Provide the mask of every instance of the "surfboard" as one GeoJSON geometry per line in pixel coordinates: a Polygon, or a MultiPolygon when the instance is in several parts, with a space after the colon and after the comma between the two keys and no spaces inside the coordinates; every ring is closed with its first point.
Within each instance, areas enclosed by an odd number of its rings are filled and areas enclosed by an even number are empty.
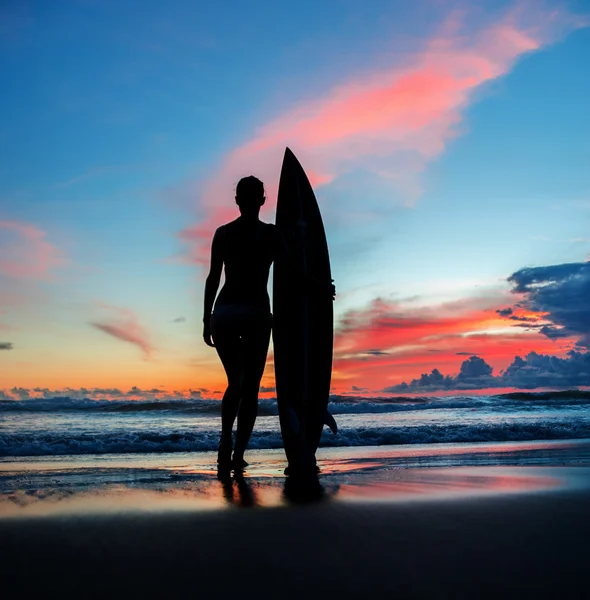
{"type": "Polygon", "coordinates": [[[328,246],[320,210],[311,185],[303,168],[291,150],[286,148],[280,178],[275,222],[283,248],[275,259],[273,279],[273,328],[274,362],[281,433],[289,465],[293,469],[315,467],[315,453],[318,447],[324,422],[328,421],[334,433],[337,425],[327,410],[331,379],[333,351],[333,301],[329,289],[331,274],[328,246]]]}

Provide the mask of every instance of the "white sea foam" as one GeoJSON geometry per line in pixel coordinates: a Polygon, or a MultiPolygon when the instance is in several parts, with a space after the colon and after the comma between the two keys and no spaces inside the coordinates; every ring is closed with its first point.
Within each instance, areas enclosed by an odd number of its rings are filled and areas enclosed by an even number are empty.
{"type": "MultiPolygon", "coordinates": [[[[373,427],[341,428],[337,436],[325,431],[322,439],[322,446],[363,446],[468,442],[489,442],[571,439],[590,438],[590,421],[548,421],[516,424],[510,423],[448,424],[417,425],[412,427],[373,427]]],[[[23,435],[15,433],[5,434],[0,437],[0,456],[78,455],[82,454],[143,453],[194,451],[210,451],[216,449],[219,437],[217,429],[200,430],[175,432],[158,430],[111,433],[63,431],[57,432],[46,431],[23,435]]],[[[250,442],[250,448],[277,448],[283,446],[279,429],[272,431],[255,431],[250,442]]]]}
{"type": "MultiPolygon", "coordinates": [[[[494,442],[590,438],[590,392],[573,391],[557,393],[521,393],[493,396],[422,398],[361,398],[332,396],[329,407],[340,426],[336,436],[326,431],[321,439],[324,446],[364,446],[461,442],[494,442]]],[[[141,401],[82,400],[67,398],[0,402],[0,457],[24,456],[211,451],[217,448],[220,423],[220,401],[206,399],[141,401]]],[[[276,399],[260,400],[259,418],[250,444],[251,448],[278,448],[282,446],[276,399]]]]}

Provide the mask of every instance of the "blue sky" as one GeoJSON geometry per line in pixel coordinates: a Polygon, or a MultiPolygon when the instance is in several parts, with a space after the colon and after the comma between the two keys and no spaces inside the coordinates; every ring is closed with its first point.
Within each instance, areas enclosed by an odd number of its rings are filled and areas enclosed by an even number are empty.
{"type": "MultiPolygon", "coordinates": [[[[0,250],[11,259],[0,264],[0,337],[13,348],[0,354],[7,367],[0,375],[0,388],[50,386],[220,387],[224,379],[215,355],[201,344],[202,288],[208,240],[197,229],[210,233],[232,209],[234,186],[240,176],[254,173],[266,182],[270,202],[263,217],[272,222],[275,191],[283,146],[290,145],[310,174],[325,218],[338,293],[337,324],[351,313],[364,316],[354,335],[337,328],[336,348],[344,348],[334,376],[340,390],[358,383],[373,390],[412,378],[440,363],[411,359],[366,365],[365,347],[347,347],[367,323],[380,340],[373,312],[375,300],[387,305],[390,314],[402,315],[411,334],[414,311],[421,306],[446,319],[449,301],[460,302],[467,323],[472,310],[481,311],[482,327],[499,336],[505,327],[485,316],[514,299],[506,278],[523,267],[586,262],[590,254],[589,80],[585,73],[590,51],[589,13],[582,3],[453,3],[433,2],[300,2],[296,10],[274,2],[219,2],[206,6],[191,2],[6,2],[0,10],[1,71],[5,86],[0,123],[0,250]],[[91,323],[110,325],[111,336],[91,323]]],[[[574,331],[560,342],[530,330],[518,348],[565,356],[585,332],[574,331]]],[[[515,350],[510,344],[490,361],[497,370],[509,365],[515,350]]],[[[456,374],[462,359],[449,353],[440,364],[456,374]]],[[[402,359],[407,346],[390,339],[386,351],[402,359]]],[[[272,383],[270,366],[264,382],[272,383]]]]}

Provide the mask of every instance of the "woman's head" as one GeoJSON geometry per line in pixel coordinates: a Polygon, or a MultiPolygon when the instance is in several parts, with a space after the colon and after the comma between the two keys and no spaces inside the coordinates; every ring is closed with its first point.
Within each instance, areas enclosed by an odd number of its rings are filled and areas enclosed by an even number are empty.
{"type": "Polygon", "coordinates": [[[262,205],[265,203],[265,194],[263,182],[253,176],[241,178],[236,187],[236,195],[235,197],[236,203],[239,207],[242,214],[246,213],[257,213],[262,205]]]}

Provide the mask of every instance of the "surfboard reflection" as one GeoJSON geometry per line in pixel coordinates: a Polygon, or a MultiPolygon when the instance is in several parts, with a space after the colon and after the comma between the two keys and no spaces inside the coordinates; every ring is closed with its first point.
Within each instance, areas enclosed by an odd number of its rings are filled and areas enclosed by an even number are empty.
{"type": "Polygon", "coordinates": [[[307,504],[319,502],[327,499],[326,490],[319,480],[318,475],[309,475],[304,477],[288,476],[285,480],[283,492],[283,498],[288,502],[294,504],[307,504]]]}
{"type": "Polygon", "coordinates": [[[217,476],[220,485],[223,498],[227,504],[242,508],[278,506],[282,504],[300,505],[321,502],[331,499],[336,495],[340,486],[330,485],[326,488],[320,481],[317,475],[301,476],[290,476],[285,478],[281,496],[274,495],[273,490],[278,492],[276,484],[268,483],[250,479],[241,473],[232,474],[220,471],[217,476]]]}

